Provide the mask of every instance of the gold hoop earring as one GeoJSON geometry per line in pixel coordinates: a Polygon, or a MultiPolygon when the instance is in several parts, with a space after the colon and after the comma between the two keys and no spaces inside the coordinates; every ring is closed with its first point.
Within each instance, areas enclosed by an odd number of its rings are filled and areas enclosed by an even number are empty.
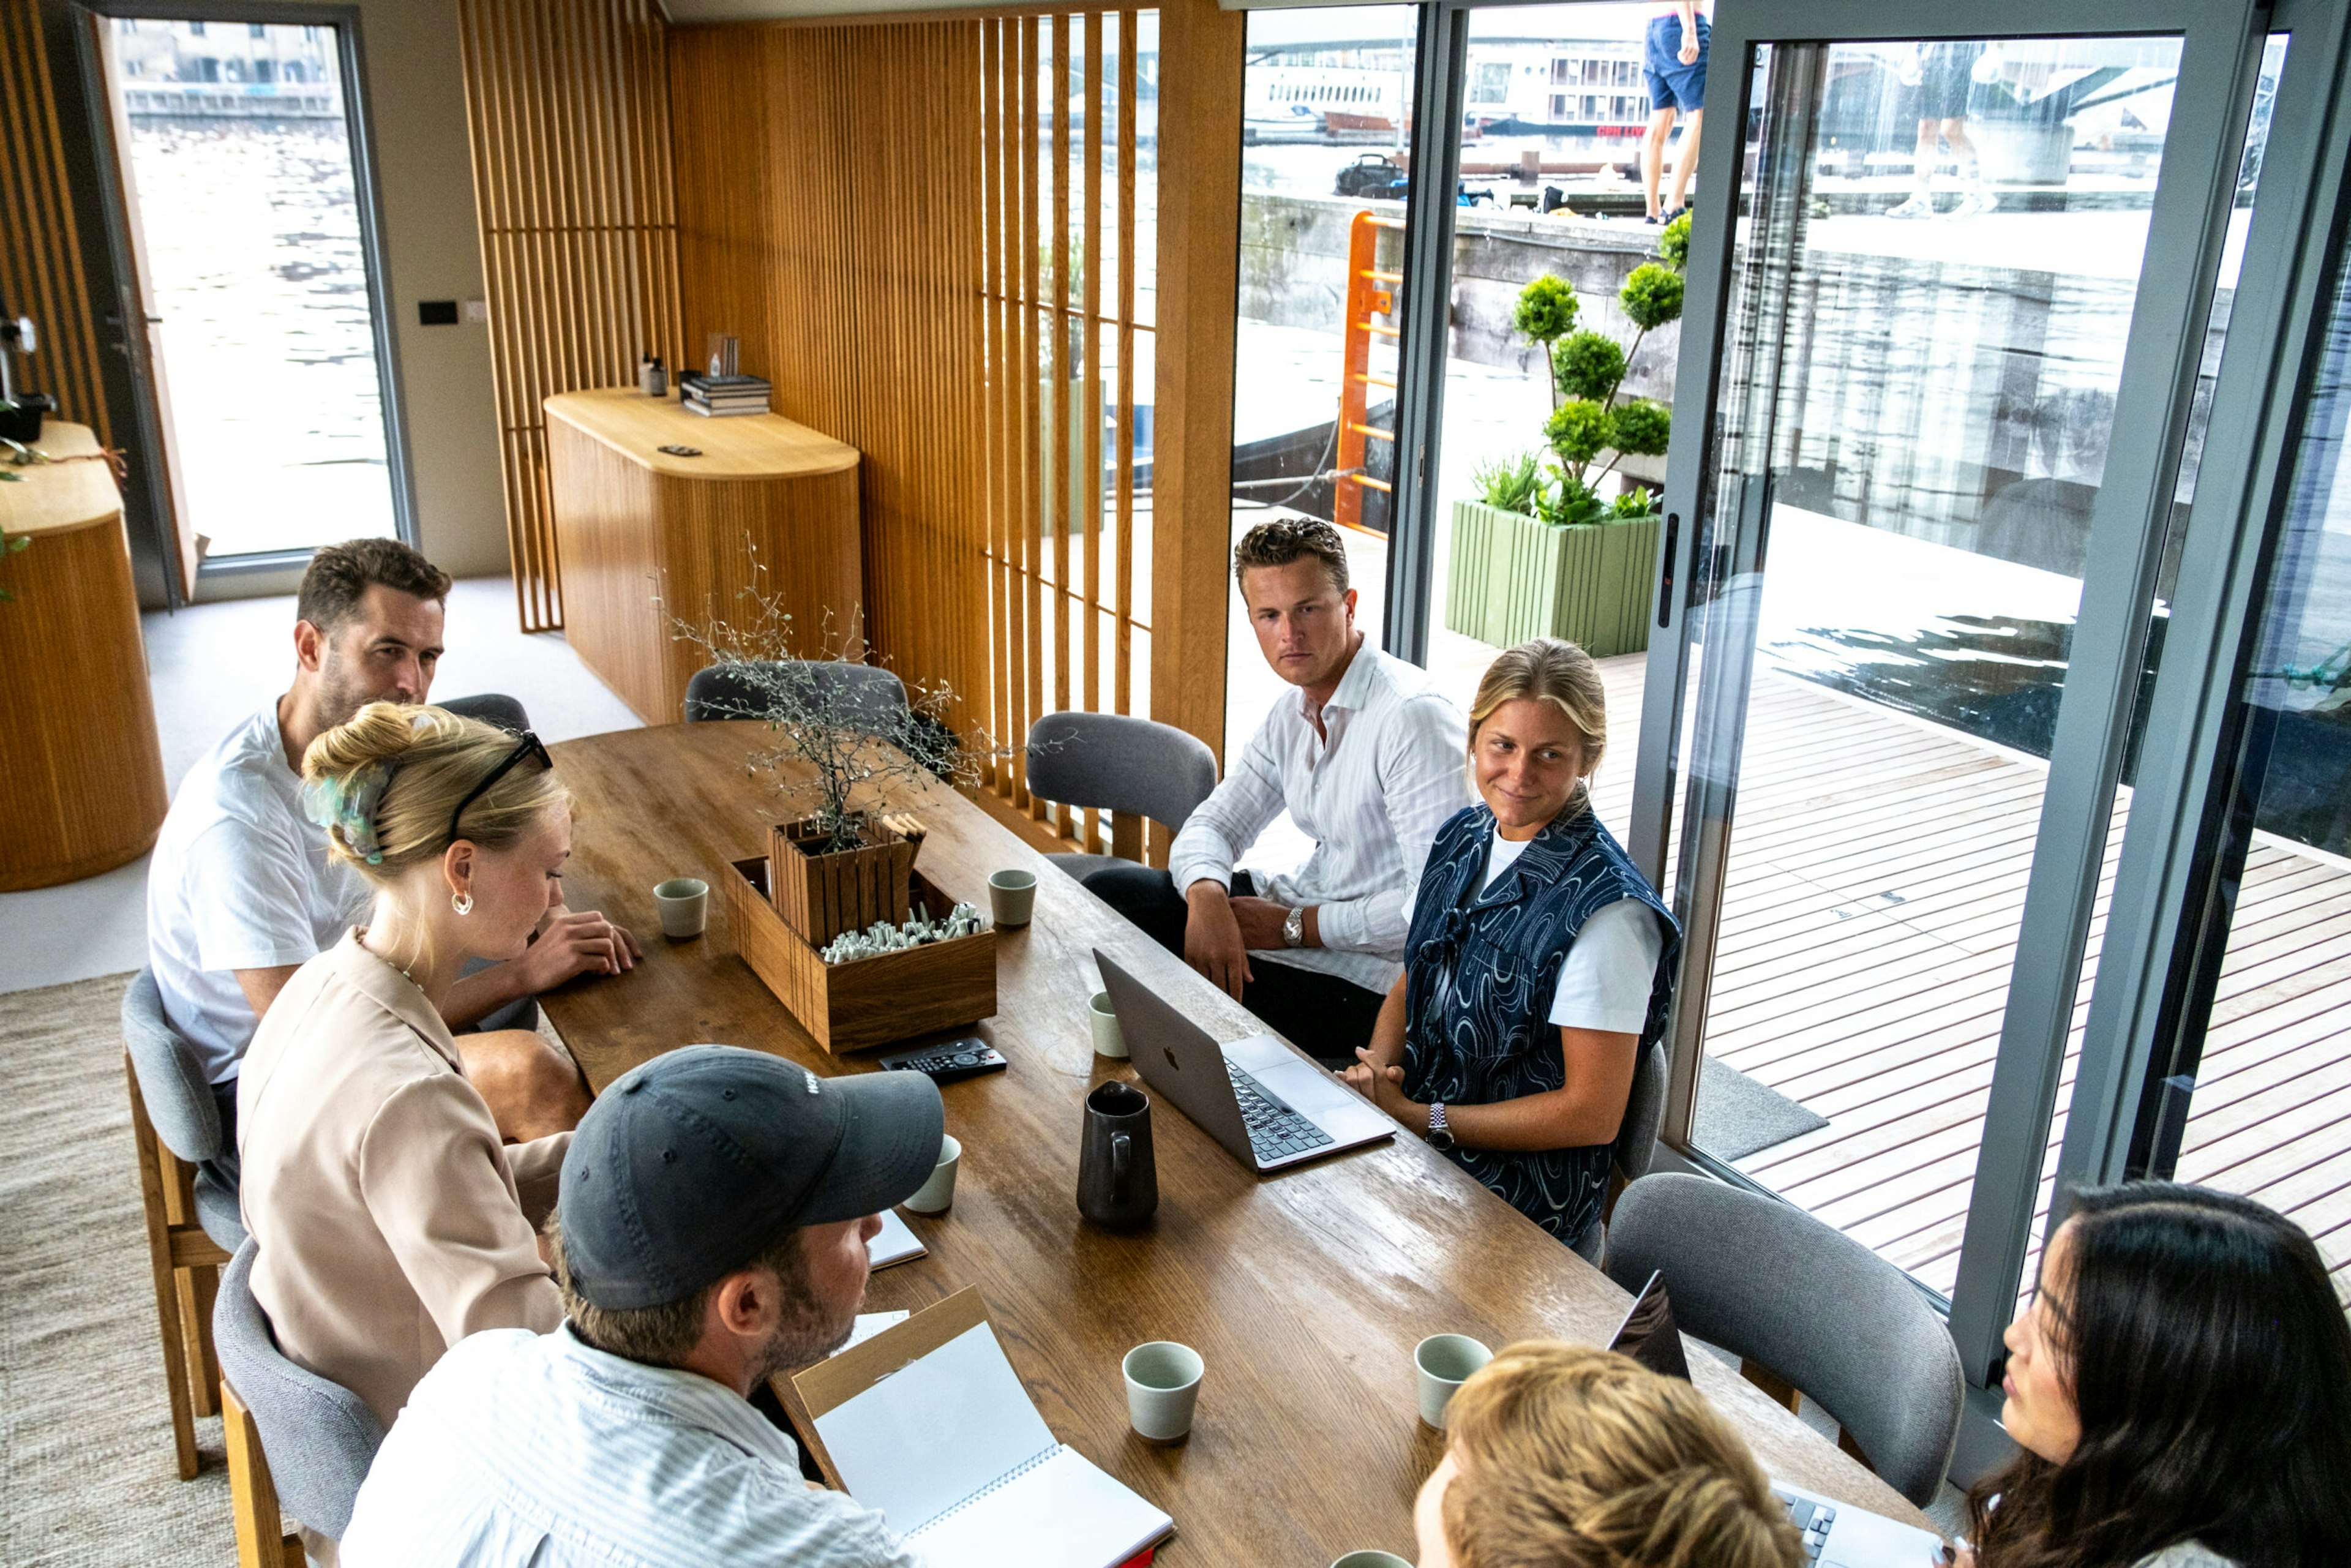
{"type": "Polygon", "coordinates": [[[469,892],[457,892],[453,894],[451,901],[453,911],[461,917],[469,915],[474,905],[474,901],[469,892]]]}

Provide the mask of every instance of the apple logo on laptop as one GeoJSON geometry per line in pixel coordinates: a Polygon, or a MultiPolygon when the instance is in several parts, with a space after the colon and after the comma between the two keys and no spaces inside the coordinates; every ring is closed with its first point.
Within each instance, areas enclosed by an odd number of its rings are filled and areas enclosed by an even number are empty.
{"type": "Polygon", "coordinates": [[[1180,1063],[1171,1047],[1163,1046],[1163,1051],[1172,1071],[1180,1071],[1180,1063]]]}

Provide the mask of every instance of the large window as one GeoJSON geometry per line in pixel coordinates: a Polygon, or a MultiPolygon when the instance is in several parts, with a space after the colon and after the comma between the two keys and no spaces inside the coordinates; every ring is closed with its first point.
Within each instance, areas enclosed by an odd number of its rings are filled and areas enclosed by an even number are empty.
{"type": "Polygon", "coordinates": [[[257,23],[207,31],[203,22],[115,18],[107,53],[122,140],[120,179],[134,222],[134,249],[152,317],[153,361],[171,391],[161,402],[182,529],[203,537],[212,559],[305,549],[359,535],[392,535],[398,528],[397,482],[381,346],[387,340],[374,305],[339,28],[257,23]]]}
{"type": "MultiPolygon", "coordinates": [[[[2143,949],[2150,908],[2116,901],[2125,848],[2189,809],[2182,768],[2217,766],[2149,713],[2159,682],[2206,679],[2204,642],[2179,653],[2180,603],[2210,629],[2187,570],[2266,449],[2216,411],[2226,368],[2282,337],[2291,267],[2254,268],[2262,168],[2324,169],[2311,104],[2273,145],[2273,107],[2341,89],[2305,0],[2280,0],[2265,51],[2238,7],[2179,0],[2117,37],[2095,4],[2050,0],[2034,37],[1949,37],[1955,17],[1919,0],[1886,0],[1865,40],[1819,39],[1802,7],[1759,1],[1716,16],[1701,135],[1684,104],[1658,147],[1651,7],[1474,5],[1386,10],[1251,14],[1234,523],[1283,506],[1354,525],[1364,595],[1384,575],[1384,638],[1463,704],[1497,650],[1536,634],[1573,637],[1602,657],[1613,738],[1594,800],[1686,925],[1666,1142],[1691,1163],[1802,1205],[1947,1296],[1970,1376],[1996,1378],[1997,1334],[2052,1207],[2077,1067],[2110,1098],[2135,1096],[2147,1043],[2086,1027],[2093,990],[2143,949]],[[1277,147],[1272,112],[1317,117],[1299,68],[1395,36],[1378,68],[1434,94],[1404,137],[1347,152],[1333,118],[1277,147]],[[1374,246],[1351,267],[1301,207],[1366,214],[1374,246]],[[1350,367],[1395,399],[1346,451],[1350,367]],[[1378,286],[1384,316],[1344,308],[1355,284],[1378,286]]],[[[2351,915],[2351,747],[2327,749],[2351,701],[2351,501],[2335,499],[2351,346],[2338,307],[2293,485],[2293,519],[2262,567],[2241,720],[2228,739],[2234,831],[2177,918],[2204,932],[2157,977],[2167,1043],[2148,1068],[2127,1168],[2234,1186],[2303,1218],[2335,1258],[2351,1251],[2351,1039],[2333,1018],[2351,997],[2325,944],[2351,915]]],[[[1260,719],[1271,692],[1236,619],[1231,740],[1260,719]]],[[[2260,406],[2264,388],[2242,382],[2224,413],[2260,406]]],[[[2266,255],[2324,241],[2282,228],[2266,255]]]]}

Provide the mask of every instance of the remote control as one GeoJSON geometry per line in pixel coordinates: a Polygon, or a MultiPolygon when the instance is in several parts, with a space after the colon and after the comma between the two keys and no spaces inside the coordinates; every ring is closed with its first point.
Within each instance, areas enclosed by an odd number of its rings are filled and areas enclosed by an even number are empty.
{"type": "Polygon", "coordinates": [[[941,1085],[1006,1069],[1008,1061],[980,1037],[971,1036],[939,1045],[930,1046],[879,1059],[877,1065],[884,1069],[921,1071],[941,1085]]]}

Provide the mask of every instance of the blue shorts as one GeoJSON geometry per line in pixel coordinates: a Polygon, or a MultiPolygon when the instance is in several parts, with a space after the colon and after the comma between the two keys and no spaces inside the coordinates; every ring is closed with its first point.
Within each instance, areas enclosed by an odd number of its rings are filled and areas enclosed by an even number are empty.
{"type": "Polygon", "coordinates": [[[1694,64],[1683,65],[1678,55],[1683,41],[1680,17],[1662,15],[1649,19],[1646,41],[1645,76],[1652,110],[1677,109],[1685,112],[1696,112],[1703,108],[1711,26],[1704,16],[1698,16],[1698,57],[1694,64]]]}

